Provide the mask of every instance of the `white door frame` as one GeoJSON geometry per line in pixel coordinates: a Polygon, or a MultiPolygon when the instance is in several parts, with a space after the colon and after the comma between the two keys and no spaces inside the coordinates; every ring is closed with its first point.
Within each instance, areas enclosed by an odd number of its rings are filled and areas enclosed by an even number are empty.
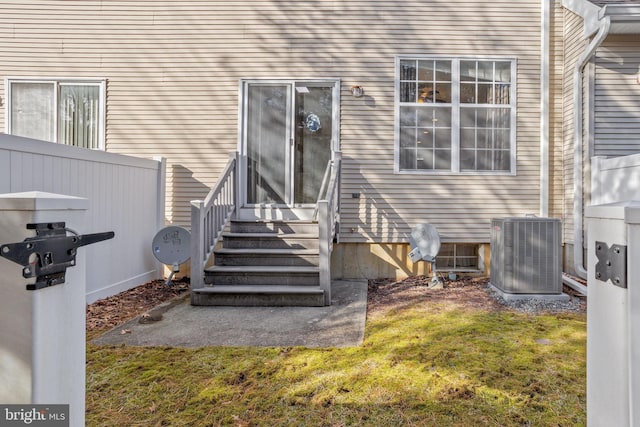
{"type": "MultiPolygon", "coordinates": [[[[314,85],[320,84],[327,87],[332,87],[332,118],[331,159],[333,159],[336,152],[340,150],[340,79],[333,78],[325,79],[242,79],[239,83],[238,147],[239,156],[238,169],[240,186],[239,190],[241,205],[238,211],[239,219],[310,219],[316,204],[295,205],[291,204],[284,205],[280,204],[247,204],[247,182],[248,178],[247,143],[248,89],[249,85],[285,85],[289,87],[288,93],[290,106],[287,116],[287,138],[289,138],[289,147],[293,146],[293,140],[295,136],[295,105],[296,88],[305,84],[314,85]]],[[[288,154],[286,160],[287,200],[293,200],[292,192],[295,177],[293,175],[293,157],[288,154]]],[[[288,153],[293,150],[287,150],[288,153]]]]}

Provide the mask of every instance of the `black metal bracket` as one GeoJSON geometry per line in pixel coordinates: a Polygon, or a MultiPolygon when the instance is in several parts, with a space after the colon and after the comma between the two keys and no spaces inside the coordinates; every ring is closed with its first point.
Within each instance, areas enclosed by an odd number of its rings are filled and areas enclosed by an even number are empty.
{"type": "Polygon", "coordinates": [[[27,290],[35,290],[64,283],[66,269],[75,265],[76,261],[77,248],[113,238],[115,232],[107,232],[83,235],[75,235],[67,236],[67,229],[64,222],[57,222],[53,223],[29,223],[25,228],[35,230],[37,236],[28,238],[22,242],[7,244],[0,246],[0,256],[23,266],[23,278],[37,277],[35,284],[27,284],[27,290]]]}
{"type": "Polygon", "coordinates": [[[610,280],[616,286],[623,288],[627,288],[627,246],[614,244],[610,247],[604,242],[596,241],[595,245],[597,261],[595,268],[595,278],[603,282],[610,280]]]}

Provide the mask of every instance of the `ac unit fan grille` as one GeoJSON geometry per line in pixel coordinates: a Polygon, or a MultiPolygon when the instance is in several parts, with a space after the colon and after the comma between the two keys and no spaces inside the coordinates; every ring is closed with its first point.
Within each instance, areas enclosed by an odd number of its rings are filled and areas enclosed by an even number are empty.
{"type": "Polygon", "coordinates": [[[561,223],[560,219],[542,218],[499,218],[492,220],[491,241],[491,283],[503,292],[517,294],[560,294],[562,290],[561,275],[561,223]]]}

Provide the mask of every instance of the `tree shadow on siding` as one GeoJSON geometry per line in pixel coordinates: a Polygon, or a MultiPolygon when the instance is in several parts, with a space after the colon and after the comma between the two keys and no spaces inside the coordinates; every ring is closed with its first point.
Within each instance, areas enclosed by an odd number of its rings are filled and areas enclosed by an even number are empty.
{"type": "Polygon", "coordinates": [[[173,214],[173,223],[178,224],[187,225],[191,224],[190,209],[185,211],[184,206],[190,206],[191,200],[204,200],[210,190],[209,186],[194,177],[193,171],[179,164],[173,164],[171,167],[171,177],[173,184],[171,192],[171,207],[173,214]]]}

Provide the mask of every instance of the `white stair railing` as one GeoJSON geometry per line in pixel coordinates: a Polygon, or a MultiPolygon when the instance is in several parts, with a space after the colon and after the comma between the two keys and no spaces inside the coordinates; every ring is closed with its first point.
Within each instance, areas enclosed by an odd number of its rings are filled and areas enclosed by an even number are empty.
{"type": "Polygon", "coordinates": [[[190,260],[191,276],[191,289],[196,289],[204,287],[204,269],[227,224],[239,205],[238,200],[239,196],[238,189],[238,153],[232,152],[228,162],[218,180],[204,200],[197,200],[191,201],[191,256],[190,260]]]}
{"type": "Polygon", "coordinates": [[[322,192],[317,203],[317,215],[319,231],[319,249],[320,287],[324,290],[325,305],[331,305],[331,255],[333,248],[333,242],[336,235],[340,212],[340,198],[341,164],[342,159],[340,152],[334,152],[334,159],[330,161],[330,169],[329,180],[323,195],[322,192]]]}

